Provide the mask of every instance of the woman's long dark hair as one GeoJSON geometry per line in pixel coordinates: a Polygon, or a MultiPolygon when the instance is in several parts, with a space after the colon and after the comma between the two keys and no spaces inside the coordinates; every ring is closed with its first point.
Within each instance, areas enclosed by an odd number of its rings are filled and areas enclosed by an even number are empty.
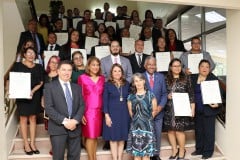
{"type": "Polygon", "coordinates": [[[108,82],[110,82],[114,84],[116,84],[116,81],[115,83],[114,79],[112,75],[113,69],[117,67],[118,69],[119,67],[122,73],[122,75],[120,79],[120,85],[123,86],[126,82],[125,76],[124,75],[124,71],[121,65],[117,63],[116,63],[112,65],[110,72],[110,74],[108,82]]]}
{"type": "MultiPolygon", "coordinates": [[[[174,82],[174,79],[173,74],[171,68],[174,62],[179,62],[180,64],[181,65],[182,65],[181,60],[177,58],[175,58],[171,60],[169,64],[167,76],[166,79],[167,77],[167,81],[170,87],[171,86],[172,86],[174,82]]],[[[181,72],[179,74],[179,81],[183,81],[186,80],[186,76],[181,67],[181,72]]]]}

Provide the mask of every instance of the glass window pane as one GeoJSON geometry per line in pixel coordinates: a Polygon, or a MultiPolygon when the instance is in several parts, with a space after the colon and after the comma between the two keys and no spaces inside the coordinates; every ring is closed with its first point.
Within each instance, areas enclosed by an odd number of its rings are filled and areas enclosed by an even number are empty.
{"type": "Polygon", "coordinates": [[[205,17],[206,21],[205,26],[207,31],[208,30],[218,26],[226,23],[226,11],[225,9],[211,8],[205,8],[205,17]]]}
{"type": "Polygon", "coordinates": [[[167,25],[167,28],[170,29],[170,28],[175,30],[178,35],[178,19],[177,18],[171,22],[167,25]]]}
{"type": "Polygon", "coordinates": [[[215,75],[220,76],[226,75],[226,29],[222,29],[220,30],[207,35],[206,38],[206,49],[211,55],[216,65],[216,67],[213,72],[215,75]]]}
{"type": "Polygon", "coordinates": [[[200,7],[193,7],[193,8],[182,15],[181,16],[181,22],[182,22],[181,26],[182,32],[181,31],[182,35],[182,40],[188,39],[189,38],[193,36],[201,33],[201,18],[200,18],[195,15],[199,15],[200,13],[200,7]]]}

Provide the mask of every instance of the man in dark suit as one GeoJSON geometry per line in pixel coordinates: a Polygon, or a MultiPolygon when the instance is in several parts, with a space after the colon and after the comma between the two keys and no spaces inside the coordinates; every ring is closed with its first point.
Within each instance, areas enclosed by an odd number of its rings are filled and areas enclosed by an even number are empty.
{"type": "Polygon", "coordinates": [[[148,58],[148,55],[143,53],[144,47],[144,42],[141,40],[136,40],[135,43],[135,53],[129,56],[129,58],[132,68],[133,73],[137,73],[137,72],[141,73],[145,72],[144,63],[147,56],[148,58]]]}
{"type": "Polygon", "coordinates": [[[45,85],[44,93],[45,105],[46,112],[49,117],[48,127],[48,131],[50,135],[51,145],[52,143],[53,156],[53,160],[64,160],[65,145],[68,150],[67,160],[80,160],[80,152],[81,148],[80,141],[81,130],[80,123],[83,115],[84,109],[84,103],[83,101],[81,87],[78,85],[70,82],[72,71],[72,64],[68,61],[61,61],[58,66],[58,76],[59,76],[58,80],[52,82],[45,85]]]}
{"type": "Polygon", "coordinates": [[[154,125],[156,137],[156,142],[157,152],[156,150],[153,157],[151,157],[151,160],[161,160],[159,156],[160,156],[161,137],[162,127],[164,112],[164,107],[167,101],[167,91],[165,81],[163,74],[156,72],[156,60],[154,57],[150,56],[146,58],[144,66],[145,66],[146,70],[146,72],[144,72],[144,76],[146,77],[146,83],[147,89],[153,92],[156,97],[158,106],[158,114],[154,119],[154,125]]]}
{"type": "Polygon", "coordinates": [[[130,63],[128,59],[124,57],[119,55],[120,53],[121,48],[119,42],[117,41],[112,41],[110,45],[110,49],[111,55],[105,57],[101,59],[101,65],[102,73],[107,81],[110,75],[110,71],[113,64],[117,63],[121,65],[124,71],[124,75],[125,75],[127,81],[130,82],[131,82],[132,74],[132,68],[130,63]]]}
{"type": "Polygon", "coordinates": [[[17,53],[20,53],[20,51],[23,45],[26,40],[33,40],[35,44],[38,54],[38,55],[42,55],[43,51],[45,48],[44,39],[43,41],[43,36],[39,33],[37,33],[37,21],[34,19],[32,19],[28,21],[28,30],[24,32],[21,32],[20,38],[19,41],[17,48],[17,53]]]}
{"type": "Polygon", "coordinates": [[[48,44],[45,49],[45,50],[50,51],[60,51],[61,47],[61,46],[56,43],[57,39],[57,35],[53,32],[50,32],[48,35],[48,44]]]}

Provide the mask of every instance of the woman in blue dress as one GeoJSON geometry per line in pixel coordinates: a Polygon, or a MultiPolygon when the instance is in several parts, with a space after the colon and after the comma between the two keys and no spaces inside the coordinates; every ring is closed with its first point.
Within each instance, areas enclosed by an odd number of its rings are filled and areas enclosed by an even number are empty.
{"type": "Polygon", "coordinates": [[[114,160],[122,160],[123,151],[124,147],[124,141],[126,141],[128,137],[129,126],[130,122],[130,118],[127,105],[127,98],[129,91],[129,84],[124,77],[124,73],[122,68],[121,65],[116,63],[112,67],[110,73],[111,73],[108,82],[106,82],[104,86],[103,105],[103,111],[105,115],[105,118],[103,124],[103,139],[105,140],[109,140],[110,142],[110,147],[113,159],[114,160]]]}
{"type": "Polygon", "coordinates": [[[152,92],[146,90],[145,83],[146,81],[144,75],[143,75],[139,73],[135,73],[133,76],[132,85],[132,92],[133,93],[128,96],[128,107],[129,113],[132,119],[130,126],[130,129],[128,137],[127,146],[127,152],[133,155],[134,156],[134,160],[149,160],[151,156],[155,153],[156,147],[156,143],[154,129],[154,124],[153,120],[156,115],[158,114],[157,103],[156,99],[152,92]]]}

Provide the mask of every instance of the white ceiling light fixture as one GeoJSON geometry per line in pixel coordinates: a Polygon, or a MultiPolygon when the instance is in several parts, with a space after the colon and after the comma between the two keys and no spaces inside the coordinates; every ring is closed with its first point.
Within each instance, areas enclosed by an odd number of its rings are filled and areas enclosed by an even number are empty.
{"type": "MultiPolygon", "coordinates": [[[[218,13],[214,11],[209,11],[211,12],[206,12],[205,14],[205,18],[207,22],[212,23],[220,22],[225,21],[226,21],[226,18],[221,15],[218,13]]],[[[201,14],[198,14],[194,16],[197,16],[195,17],[201,18],[201,14]]]]}

